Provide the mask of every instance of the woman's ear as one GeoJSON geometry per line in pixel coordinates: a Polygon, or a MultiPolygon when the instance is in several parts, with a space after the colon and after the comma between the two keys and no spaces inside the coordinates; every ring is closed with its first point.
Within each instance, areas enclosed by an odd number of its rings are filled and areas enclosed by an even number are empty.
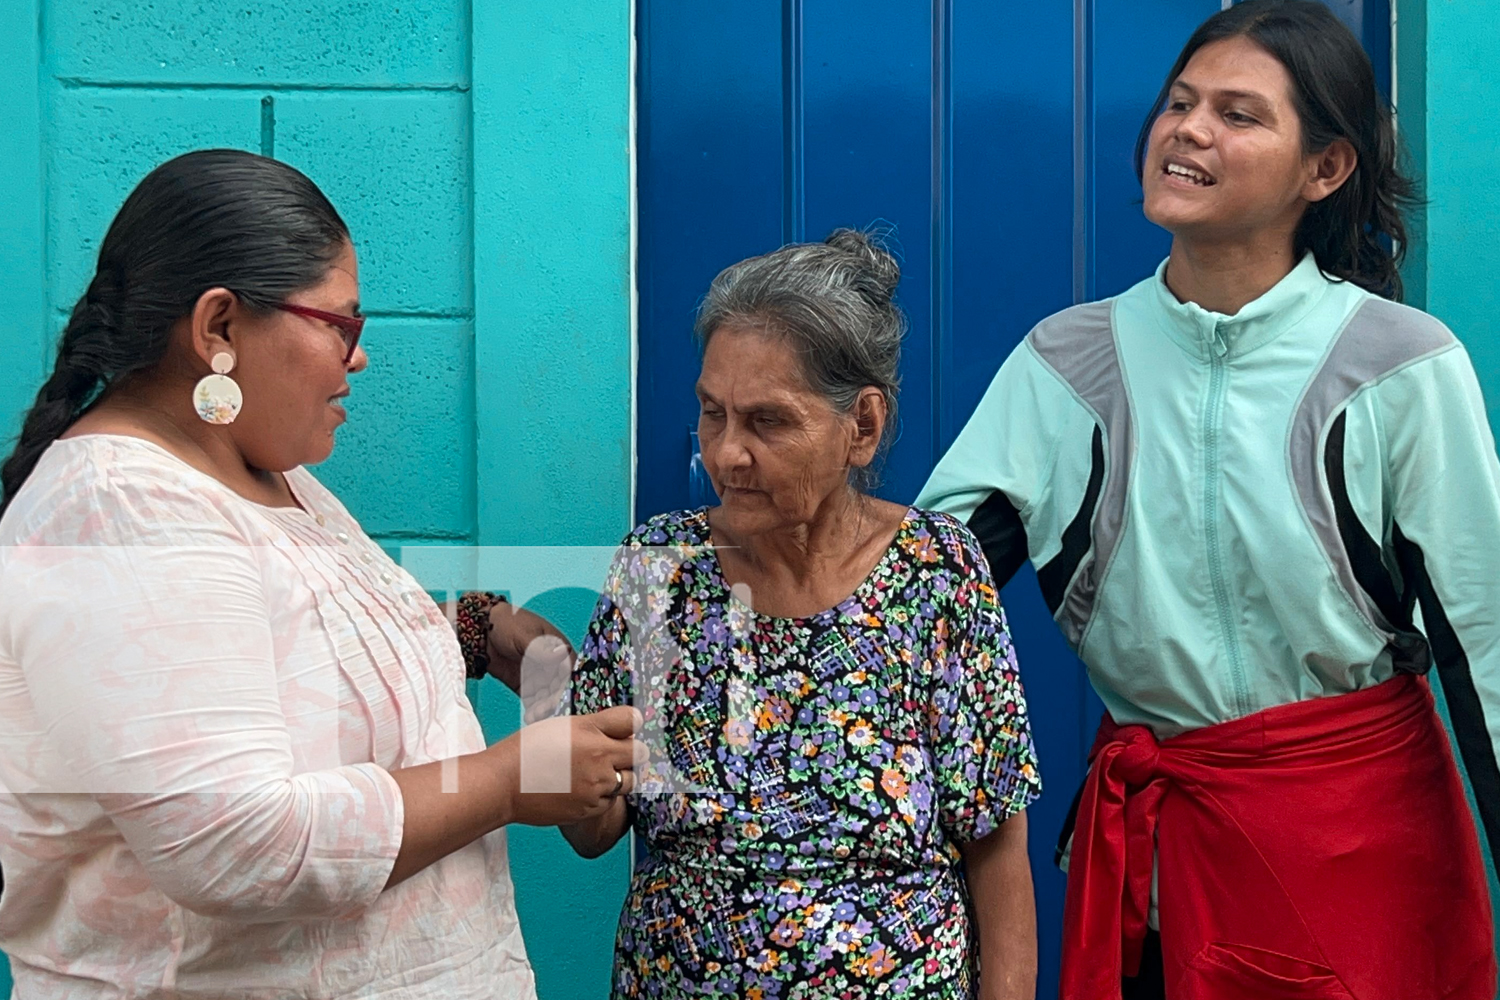
{"type": "Polygon", "coordinates": [[[1337,139],[1321,152],[1310,157],[1311,175],[1304,185],[1302,193],[1303,199],[1310,203],[1320,202],[1337,192],[1349,178],[1358,165],[1358,154],[1346,139],[1337,139]]]}
{"type": "Polygon", "coordinates": [[[862,468],[870,464],[877,453],[884,430],[888,407],[885,395],[877,387],[867,386],[860,393],[851,411],[854,423],[854,430],[850,445],[849,463],[851,467],[862,468]]]}
{"type": "Polygon", "coordinates": [[[208,366],[215,355],[222,353],[236,354],[236,345],[232,342],[231,321],[240,315],[240,304],[234,293],[222,287],[208,289],[198,298],[190,317],[190,337],[193,352],[208,366]]]}

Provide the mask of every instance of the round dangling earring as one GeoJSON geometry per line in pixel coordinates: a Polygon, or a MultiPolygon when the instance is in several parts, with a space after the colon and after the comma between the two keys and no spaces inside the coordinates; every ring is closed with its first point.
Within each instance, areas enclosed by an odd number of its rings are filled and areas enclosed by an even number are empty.
{"type": "Polygon", "coordinates": [[[233,423],[242,409],[243,398],[240,386],[227,374],[234,369],[235,361],[234,356],[226,352],[215,353],[211,361],[211,367],[214,373],[203,378],[196,384],[193,395],[195,408],[199,417],[209,424],[226,425],[233,423]]]}

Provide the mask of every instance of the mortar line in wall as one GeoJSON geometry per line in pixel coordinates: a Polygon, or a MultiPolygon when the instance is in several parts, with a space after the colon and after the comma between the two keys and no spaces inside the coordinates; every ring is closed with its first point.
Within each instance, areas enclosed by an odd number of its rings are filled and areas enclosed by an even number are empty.
{"type": "MultiPolygon", "coordinates": [[[[472,310],[461,311],[391,310],[370,309],[362,312],[364,318],[379,320],[427,320],[438,321],[461,320],[473,320],[474,314],[472,310]]],[[[73,306],[55,305],[52,310],[56,315],[65,318],[71,315],[73,306]]]]}
{"type": "Polygon", "coordinates": [[[463,319],[472,320],[474,316],[473,308],[462,310],[411,310],[389,309],[370,309],[362,311],[364,316],[374,319],[423,319],[442,320],[463,319]]]}
{"type": "Polygon", "coordinates": [[[274,95],[265,95],[261,101],[260,127],[261,131],[260,150],[262,156],[269,157],[274,157],[275,139],[275,122],[274,95]]]}
{"type": "Polygon", "coordinates": [[[469,93],[469,84],[323,84],[276,81],[233,82],[100,80],[75,77],[54,77],[55,81],[66,90],[118,90],[153,91],[173,93],[186,92],[248,91],[261,92],[269,91],[337,94],[348,93],[374,93],[398,95],[416,95],[436,93],[469,93]]]}
{"type": "MultiPolygon", "coordinates": [[[[41,341],[41,358],[50,358],[56,350],[61,331],[53,328],[46,318],[53,305],[55,293],[53,282],[47,279],[51,273],[51,238],[54,225],[51,209],[50,158],[46,155],[52,90],[46,84],[48,75],[47,18],[47,4],[36,0],[36,51],[38,58],[35,66],[38,108],[38,179],[40,186],[38,207],[41,211],[40,230],[41,242],[39,252],[42,278],[41,301],[42,330],[37,331],[41,341]]],[[[65,317],[71,313],[71,306],[65,317]]]]}
{"type": "MultiPolygon", "coordinates": [[[[475,97],[469,92],[463,120],[466,129],[465,186],[465,208],[469,229],[466,250],[467,292],[469,371],[470,385],[466,401],[474,415],[467,458],[468,489],[463,499],[469,510],[469,530],[477,545],[481,537],[481,466],[478,389],[480,384],[479,374],[480,332],[477,318],[478,237],[476,163],[475,97]]],[[[472,81],[474,77],[474,4],[473,0],[462,5],[464,23],[462,56],[464,61],[464,77],[472,81]]]]}
{"type": "MultiPolygon", "coordinates": [[[[628,254],[629,296],[629,435],[628,506],[626,512],[626,523],[635,525],[638,489],[639,445],[638,397],[639,387],[639,210],[638,80],[639,64],[638,0],[631,0],[629,7],[629,39],[627,102],[628,106],[628,202],[629,224],[628,254]]],[[[636,857],[632,835],[631,858],[636,857]]]]}

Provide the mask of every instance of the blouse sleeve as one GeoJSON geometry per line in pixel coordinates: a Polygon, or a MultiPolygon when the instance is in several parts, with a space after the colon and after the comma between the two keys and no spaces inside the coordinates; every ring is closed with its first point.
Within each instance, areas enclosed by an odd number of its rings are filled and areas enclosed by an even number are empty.
{"type": "Polygon", "coordinates": [[[937,779],[939,821],[947,835],[959,844],[981,839],[1037,798],[1042,787],[1015,653],[998,595],[977,540],[966,529],[958,528],[959,538],[950,551],[957,553],[958,579],[947,615],[938,626],[946,631],[935,648],[929,718],[937,779]]]}
{"type": "Polygon", "coordinates": [[[0,579],[7,642],[20,665],[38,719],[62,767],[25,791],[84,793],[98,801],[159,890],[188,910],[247,923],[355,916],[383,892],[402,840],[403,801],[392,776],[374,763],[295,774],[293,751],[279,696],[265,588],[255,549],[222,514],[185,488],[125,483],[75,494],[93,513],[52,519],[75,526],[53,538],[43,532],[6,552],[0,579]]]}

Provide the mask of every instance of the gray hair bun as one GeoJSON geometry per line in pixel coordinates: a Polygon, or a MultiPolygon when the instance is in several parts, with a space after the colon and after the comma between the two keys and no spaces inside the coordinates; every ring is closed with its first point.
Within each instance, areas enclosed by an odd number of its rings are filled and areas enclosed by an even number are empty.
{"type": "Polygon", "coordinates": [[[826,245],[845,252],[859,260],[859,270],[856,282],[861,291],[869,295],[878,306],[888,306],[892,301],[901,276],[899,261],[884,247],[884,234],[848,228],[840,228],[835,230],[823,241],[826,245]]]}

